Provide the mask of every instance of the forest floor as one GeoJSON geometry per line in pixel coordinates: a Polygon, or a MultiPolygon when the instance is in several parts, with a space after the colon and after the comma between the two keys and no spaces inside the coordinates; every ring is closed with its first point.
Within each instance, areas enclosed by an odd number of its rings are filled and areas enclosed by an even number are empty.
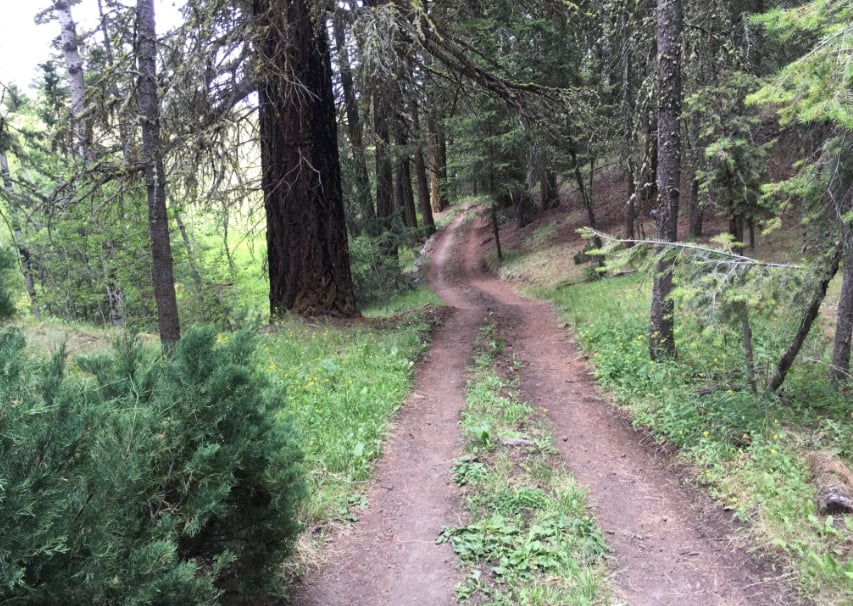
{"type": "Polygon", "coordinates": [[[340,532],[330,544],[322,565],[306,574],[292,590],[292,603],[298,606],[424,605],[437,606],[456,604],[454,589],[462,574],[450,545],[434,543],[443,527],[464,525],[460,508],[460,494],[451,477],[451,464],[463,451],[458,417],[465,404],[466,367],[470,364],[475,336],[489,313],[507,349],[522,364],[519,388],[523,399],[538,409],[546,409],[554,428],[554,446],[559,450],[570,473],[588,490],[592,510],[610,548],[614,604],[647,605],[761,605],[798,603],[769,561],[750,551],[732,516],[689,483],[690,474],[645,434],[632,429],[630,421],[602,396],[591,377],[591,369],[548,304],[521,297],[510,283],[493,278],[485,269],[484,255],[491,233],[485,221],[462,214],[439,235],[431,258],[430,283],[448,306],[443,324],[434,333],[429,351],[417,368],[413,393],[396,418],[368,494],[369,505],[355,525],[340,532]]]}

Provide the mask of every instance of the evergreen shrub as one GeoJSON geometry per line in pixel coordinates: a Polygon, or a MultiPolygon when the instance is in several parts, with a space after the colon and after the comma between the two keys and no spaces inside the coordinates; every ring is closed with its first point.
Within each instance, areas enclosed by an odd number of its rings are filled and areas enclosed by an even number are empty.
{"type": "Polygon", "coordinates": [[[71,369],[62,350],[40,365],[23,357],[24,337],[14,329],[0,333],[0,587],[0,602],[20,604],[213,604],[225,593],[243,597],[275,589],[275,570],[293,546],[298,529],[294,509],[306,493],[300,452],[288,428],[272,412],[283,404],[264,379],[252,371],[253,336],[242,332],[220,341],[212,328],[191,328],[167,358],[144,349],[136,339],[125,338],[111,355],[101,354],[81,359],[71,369]]]}
{"type": "Polygon", "coordinates": [[[389,254],[388,250],[397,249],[396,235],[388,233],[382,235],[374,237],[363,234],[350,240],[349,249],[353,284],[356,297],[359,303],[364,304],[389,299],[402,290],[399,262],[396,255],[389,254]]]}

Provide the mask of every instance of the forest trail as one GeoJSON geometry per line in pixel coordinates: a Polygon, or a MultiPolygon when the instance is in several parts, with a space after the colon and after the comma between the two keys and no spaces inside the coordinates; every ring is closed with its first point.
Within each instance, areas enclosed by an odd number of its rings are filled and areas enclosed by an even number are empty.
{"type": "Polygon", "coordinates": [[[474,338],[486,314],[491,314],[508,352],[522,362],[521,397],[539,409],[545,408],[554,425],[554,440],[570,472],[589,490],[592,509],[611,549],[614,589],[613,603],[635,606],[744,605],[756,606],[797,603],[778,580],[779,572],[748,555],[731,517],[685,483],[682,471],[599,395],[586,363],[556,319],[551,306],[520,297],[511,286],[487,275],[483,268],[483,246],[490,234],[485,220],[466,221],[462,214],[439,237],[431,262],[430,282],[451,309],[418,369],[413,395],[397,416],[368,495],[369,506],[357,524],[334,541],[324,565],[292,590],[295,606],[400,606],[412,604],[439,606],[455,604],[454,587],[461,577],[455,557],[447,544],[434,544],[443,526],[460,525],[459,494],[451,479],[450,466],[462,448],[458,419],[464,405],[465,369],[471,358],[474,338]]]}

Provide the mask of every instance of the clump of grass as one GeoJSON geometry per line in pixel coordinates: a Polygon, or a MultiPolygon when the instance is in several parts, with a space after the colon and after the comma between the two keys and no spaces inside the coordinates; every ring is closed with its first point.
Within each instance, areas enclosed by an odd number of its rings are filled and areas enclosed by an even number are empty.
{"type": "Polygon", "coordinates": [[[538,227],[530,234],[525,243],[525,246],[530,249],[537,249],[541,248],[551,240],[558,232],[558,225],[554,222],[549,223],[538,227]]]}
{"type": "MultiPolygon", "coordinates": [[[[647,352],[648,281],[632,276],[539,292],[556,303],[585,350],[591,353],[597,377],[633,415],[636,423],[648,427],[659,440],[678,446],[683,456],[698,467],[698,478],[726,508],[749,520],[757,543],[786,556],[798,570],[802,592],[824,604],[849,604],[853,594],[853,522],[818,516],[813,500],[816,489],[804,464],[808,452],[826,448],[849,463],[853,457],[853,412],[845,395],[828,385],[822,365],[800,365],[788,376],[783,396],[751,391],[747,385],[739,334],[723,325],[703,326],[689,317],[677,317],[678,362],[651,363],[647,352]]],[[[792,334],[791,319],[780,313],[777,317],[752,317],[759,380],[771,370],[788,334],[792,334]]],[[[824,342],[819,334],[810,338],[804,358],[822,360],[824,342]]]]}
{"type": "Polygon", "coordinates": [[[476,357],[469,383],[462,423],[467,453],[455,461],[452,470],[455,483],[462,485],[469,524],[444,530],[437,541],[450,543],[466,567],[467,577],[457,588],[458,598],[471,603],[538,605],[606,604],[609,597],[604,558],[607,548],[600,532],[587,509],[586,495],[565,472],[558,454],[552,449],[546,421],[529,406],[519,400],[510,382],[496,374],[496,360],[505,355],[502,338],[493,323],[489,323],[480,332],[476,357]],[[502,447],[501,438],[516,437],[529,440],[533,448],[502,447]]]}
{"type": "Polygon", "coordinates": [[[375,303],[363,309],[362,313],[365,317],[374,318],[383,318],[392,317],[399,314],[405,313],[409,310],[421,310],[428,306],[440,306],[444,304],[439,297],[430,289],[425,287],[408,289],[389,300],[375,303]]]}

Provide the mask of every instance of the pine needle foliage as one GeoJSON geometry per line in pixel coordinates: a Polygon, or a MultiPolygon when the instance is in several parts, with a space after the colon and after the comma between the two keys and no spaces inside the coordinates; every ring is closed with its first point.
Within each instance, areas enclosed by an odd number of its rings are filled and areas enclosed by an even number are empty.
{"type": "Polygon", "coordinates": [[[112,355],[101,354],[78,360],[72,368],[62,349],[40,365],[23,357],[25,342],[20,332],[10,329],[0,334],[0,529],[0,603],[16,604],[216,604],[222,595],[248,596],[275,591],[275,570],[292,548],[298,528],[293,511],[305,493],[301,455],[289,430],[271,411],[283,405],[266,381],[252,371],[253,336],[244,332],[219,341],[212,328],[190,329],[167,358],[143,348],[137,339],[127,338],[118,343],[112,355]]]}

